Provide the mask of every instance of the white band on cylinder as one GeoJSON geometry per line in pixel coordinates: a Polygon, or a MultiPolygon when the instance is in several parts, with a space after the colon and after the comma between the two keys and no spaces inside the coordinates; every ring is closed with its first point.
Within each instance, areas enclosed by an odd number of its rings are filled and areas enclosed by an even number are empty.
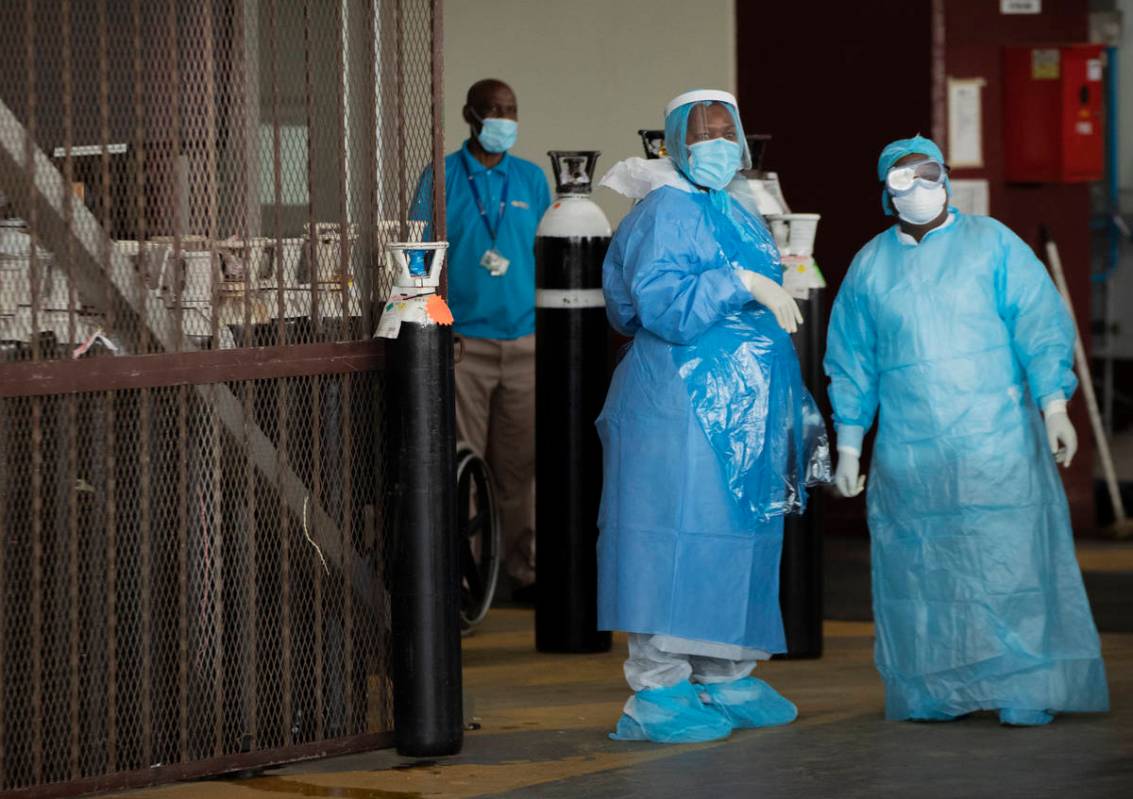
{"type": "Polygon", "coordinates": [[[596,308],[605,307],[603,289],[536,289],[536,308],[572,309],[577,308],[596,308]]]}

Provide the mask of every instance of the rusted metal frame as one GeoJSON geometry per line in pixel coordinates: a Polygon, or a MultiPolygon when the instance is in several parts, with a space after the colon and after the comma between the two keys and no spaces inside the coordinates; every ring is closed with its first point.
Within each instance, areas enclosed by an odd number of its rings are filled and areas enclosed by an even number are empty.
{"type": "MultiPolygon", "coordinates": [[[[338,50],[338,94],[340,125],[339,158],[340,180],[340,274],[342,281],[342,319],[341,336],[346,339],[350,336],[349,277],[349,259],[353,255],[357,261],[357,254],[351,252],[348,221],[347,140],[346,109],[347,77],[345,56],[347,31],[343,0],[337,0],[337,28],[340,39],[338,50]]],[[[345,374],[339,380],[340,390],[339,395],[341,448],[342,514],[340,519],[341,545],[344,551],[353,548],[352,526],[353,516],[353,488],[352,484],[353,454],[350,376],[345,374]]],[[[350,588],[346,586],[342,591],[344,636],[343,641],[345,720],[346,730],[353,730],[353,603],[350,588]]]]}
{"type": "Polygon", "coordinates": [[[273,219],[275,246],[273,265],[276,282],[277,318],[277,344],[282,345],[287,343],[286,309],[284,275],[284,260],[281,216],[283,203],[282,186],[282,154],[278,62],[278,0],[270,0],[269,11],[272,114],[272,142],[274,202],[273,219]]]}
{"type": "MultiPolygon", "coordinates": [[[[324,600],[323,571],[319,563],[314,563],[314,604],[315,626],[314,632],[315,664],[315,715],[316,737],[321,740],[325,735],[325,674],[324,651],[324,600]]],[[[312,417],[310,422],[312,462],[312,476],[311,491],[316,503],[321,501],[322,489],[321,438],[322,434],[321,415],[320,376],[309,377],[311,388],[311,409],[312,417]]]]}
{"type": "Polygon", "coordinates": [[[256,622],[259,615],[257,589],[258,575],[257,552],[257,533],[258,529],[255,469],[248,454],[251,434],[247,421],[253,417],[253,398],[256,392],[256,383],[249,381],[244,387],[245,438],[242,451],[244,455],[245,497],[244,530],[244,606],[241,613],[243,624],[241,659],[243,674],[242,688],[244,727],[242,733],[250,735],[253,742],[258,739],[257,677],[258,655],[257,626],[256,622]]]}
{"type": "MultiPolygon", "coordinates": [[[[304,0],[304,14],[305,101],[307,132],[308,235],[309,269],[311,285],[311,321],[314,334],[318,338],[321,327],[319,315],[319,253],[315,211],[314,162],[314,104],[312,74],[313,51],[311,33],[311,0],[304,0]]],[[[316,737],[321,739],[324,733],[323,594],[323,574],[319,565],[314,563],[315,671],[315,711],[316,737]]],[[[320,446],[321,428],[320,389],[318,376],[310,379],[312,475],[311,493],[317,503],[321,503],[321,481],[320,446]]]]}
{"type": "Polygon", "coordinates": [[[178,648],[177,653],[178,679],[178,744],[176,756],[178,761],[184,763],[189,761],[189,696],[188,677],[189,645],[188,600],[189,596],[188,551],[188,514],[189,510],[188,463],[189,432],[188,425],[188,390],[182,386],[178,392],[177,428],[178,434],[177,536],[178,546],[178,648]]]}
{"type": "MultiPolygon", "coordinates": [[[[258,606],[258,571],[257,548],[258,532],[256,471],[248,453],[257,387],[254,381],[244,383],[242,394],[244,415],[243,439],[241,449],[244,480],[244,522],[237,527],[242,531],[244,547],[243,606],[240,611],[242,626],[240,657],[243,722],[241,737],[247,736],[254,747],[258,738],[257,675],[259,653],[257,632],[258,606]]],[[[240,145],[238,164],[240,192],[235,215],[244,247],[243,335],[245,348],[252,346],[252,321],[251,308],[252,286],[258,287],[259,275],[253,272],[249,225],[250,201],[248,194],[250,121],[249,116],[249,90],[251,70],[260,68],[258,63],[249,63],[246,25],[247,3],[237,3],[232,10],[234,22],[230,52],[240,54],[233,59],[232,70],[236,87],[231,126],[238,129],[240,145]]]]}
{"type": "Polygon", "coordinates": [[[145,763],[153,763],[153,702],[152,657],[153,625],[151,617],[153,572],[152,567],[152,482],[151,393],[149,389],[142,389],[140,393],[139,426],[140,470],[139,562],[141,645],[141,673],[140,678],[142,737],[142,756],[145,763]]]}
{"type": "Polygon", "coordinates": [[[343,4],[344,0],[335,0],[338,43],[336,48],[338,73],[337,78],[338,90],[337,95],[339,123],[339,177],[340,181],[339,260],[340,297],[342,318],[338,336],[340,340],[349,338],[350,301],[350,286],[352,282],[349,267],[352,250],[348,222],[347,135],[347,112],[346,101],[347,77],[345,57],[346,45],[346,31],[343,4]]]}
{"type": "MultiPolygon", "coordinates": [[[[251,70],[258,69],[258,63],[250,64],[248,60],[247,15],[247,2],[235,2],[228,11],[233,23],[226,49],[230,56],[226,79],[230,88],[226,94],[227,119],[226,126],[230,133],[229,138],[239,141],[239,154],[235,160],[233,183],[240,186],[230,215],[241,243],[241,254],[243,258],[242,325],[243,347],[253,346],[251,302],[253,285],[258,289],[258,275],[254,275],[252,268],[251,229],[250,216],[252,212],[249,195],[250,153],[251,129],[249,115],[249,97],[252,83],[251,70]]],[[[256,236],[261,231],[256,224],[256,236]]]]}
{"type": "Polygon", "coordinates": [[[172,198],[170,205],[173,233],[172,251],[169,256],[174,298],[174,312],[166,324],[172,324],[172,328],[167,330],[165,350],[179,353],[184,345],[184,332],[183,285],[181,261],[182,253],[181,207],[182,163],[181,159],[182,139],[180,106],[181,98],[177,24],[177,0],[167,0],[166,9],[167,36],[166,47],[168,54],[168,89],[170,104],[169,156],[173,172],[171,184],[169,188],[172,198]]]}
{"type": "Polygon", "coordinates": [[[47,361],[0,364],[0,397],[12,397],[94,392],[112,389],[125,390],[149,389],[182,385],[201,385],[248,380],[264,380],[313,375],[331,375],[383,370],[386,354],[380,342],[368,340],[292,345],[281,347],[240,348],[231,350],[121,356],[113,358],[93,358],[76,361],[47,361]]]}
{"type": "MultiPolygon", "coordinates": [[[[153,763],[152,604],[152,488],[151,393],[149,387],[140,390],[139,409],[139,473],[140,487],[139,510],[139,573],[141,643],[141,742],[143,763],[153,763]]],[[[137,194],[138,286],[138,304],[143,303],[147,290],[146,277],[149,273],[146,242],[145,183],[144,171],[145,113],[143,86],[145,79],[142,60],[142,15],[141,0],[131,0],[135,127],[134,131],[135,189],[137,194]]],[[[138,325],[138,352],[144,352],[149,347],[144,325],[138,325]]],[[[73,240],[68,236],[68,243],[73,247],[73,240]]]]}
{"type": "MultiPolygon", "coordinates": [[[[121,253],[112,253],[110,274],[94,254],[104,250],[105,233],[83,205],[75,205],[75,219],[71,229],[63,228],[61,215],[62,177],[43,153],[37,150],[35,183],[42,207],[51,212],[42,215],[41,228],[47,232],[52,243],[58,244],[68,235],[76,237],[80,244],[77,261],[80,296],[99,297],[109,282],[114,288],[113,297],[120,315],[140,317],[166,351],[175,351],[170,336],[169,314],[160,298],[150,295],[143,309],[130,305],[133,267],[121,253]]],[[[343,552],[340,547],[340,531],[318,501],[318,496],[284,463],[282,473],[271,442],[258,426],[252,426],[251,446],[257,470],[269,483],[282,476],[289,510],[295,518],[302,518],[305,506],[309,504],[310,533],[326,557],[349,577],[363,602],[372,607],[374,578],[369,564],[352,551],[343,552]]],[[[5,104],[0,103],[0,187],[10,196],[24,201],[28,194],[20,190],[28,177],[22,157],[12,154],[12,144],[23,145],[22,126],[5,104]]],[[[226,386],[217,386],[215,391],[197,386],[196,393],[219,417],[230,434],[240,440],[244,422],[239,400],[226,386]]],[[[190,341],[183,340],[184,351],[196,350],[190,341]]]]}
{"type": "Polygon", "coordinates": [[[394,734],[387,732],[365,734],[271,749],[230,755],[178,764],[172,764],[121,772],[67,782],[35,786],[10,791],[4,795],[13,799],[59,799],[63,797],[75,797],[101,792],[134,789],[165,783],[190,780],[317,759],[392,747],[394,734]]]}
{"type": "MultiPolygon", "coordinates": [[[[179,762],[188,762],[189,753],[188,660],[189,656],[188,607],[189,584],[188,577],[188,389],[182,385],[177,392],[177,488],[176,503],[178,600],[177,605],[177,750],[169,754],[179,762]]],[[[172,198],[170,209],[173,232],[173,245],[170,260],[174,298],[174,312],[166,322],[166,350],[180,353],[185,343],[183,320],[183,273],[181,269],[182,241],[181,218],[181,128],[180,107],[181,97],[177,11],[177,0],[166,0],[166,41],[170,114],[169,156],[173,173],[170,191],[172,198]]]]}
{"type": "Polygon", "coordinates": [[[75,396],[67,397],[68,459],[68,554],[67,568],[68,598],[68,661],[69,683],[68,701],[69,715],[69,769],[72,780],[80,776],[81,739],[80,658],[81,638],[80,615],[80,553],[77,482],[78,478],[78,401],[75,396]]]}
{"type": "Polygon", "coordinates": [[[368,112],[366,146],[368,168],[365,176],[366,196],[372,212],[364,216],[370,223],[367,230],[361,233],[371,239],[370,262],[361,266],[370,272],[366,282],[370,287],[369,296],[363,296],[361,313],[364,335],[374,329],[372,309],[385,298],[378,296],[382,285],[375,277],[382,262],[382,255],[377,212],[381,205],[379,198],[377,137],[379,128],[377,96],[378,72],[379,68],[377,42],[378,34],[377,7],[381,0],[367,0],[367,51],[368,59],[367,80],[365,84],[368,100],[367,108],[368,112]]]}
{"type": "MultiPolygon", "coordinates": [[[[257,681],[258,655],[257,621],[258,617],[258,577],[257,546],[258,532],[256,471],[249,454],[250,426],[254,417],[254,400],[257,390],[256,384],[249,380],[243,387],[244,428],[241,450],[243,461],[244,487],[244,519],[239,528],[243,530],[244,551],[243,606],[240,613],[242,628],[240,659],[242,673],[243,735],[247,735],[254,744],[258,737],[257,681]]],[[[258,64],[249,64],[245,28],[247,4],[241,3],[233,8],[234,26],[231,51],[241,53],[234,61],[232,72],[236,77],[236,113],[231,114],[240,132],[239,183],[242,188],[236,214],[244,247],[243,335],[245,348],[252,346],[252,323],[251,308],[252,286],[258,286],[258,274],[253,273],[249,229],[248,165],[250,126],[248,103],[249,70],[258,68],[258,64]]]]}
{"type": "MultiPolygon", "coordinates": [[[[106,439],[103,443],[107,484],[103,488],[106,565],[105,584],[107,608],[105,645],[107,661],[105,723],[107,764],[110,770],[117,770],[118,726],[117,701],[118,663],[117,654],[117,520],[115,467],[114,396],[113,391],[105,391],[103,401],[106,439]]],[[[109,232],[111,219],[110,168],[109,150],[110,124],[109,40],[106,0],[97,0],[99,96],[99,126],[102,220],[103,229],[109,232]]],[[[114,287],[108,280],[105,284],[107,330],[114,330],[117,319],[113,311],[114,287]]],[[[112,270],[112,243],[108,234],[100,238],[103,267],[109,275],[112,270]]]]}
{"type": "MultiPolygon", "coordinates": [[[[283,201],[282,186],[281,133],[279,112],[278,39],[278,0],[271,0],[269,8],[272,110],[274,203],[273,216],[276,245],[274,266],[277,285],[278,345],[286,346],[286,308],[284,292],[282,230],[281,213],[283,201]]],[[[283,741],[290,746],[292,742],[292,670],[290,592],[290,527],[282,481],[275,483],[279,500],[281,612],[280,621],[281,638],[282,708],[283,741]]],[[[276,454],[277,472],[281,475],[287,462],[288,442],[288,380],[279,378],[276,382],[276,420],[278,433],[276,454]]]]}
{"type": "MultiPolygon", "coordinates": [[[[219,418],[210,411],[208,430],[209,487],[211,516],[203,519],[202,535],[210,539],[212,583],[201,588],[203,592],[212,592],[212,620],[213,756],[218,757],[224,753],[224,636],[225,622],[224,605],[223,468],[219,418]]],[[[202,16],[203,57],[205,82],[204,106],[205,110],[206,194],[206,233],[209,253],[211,302],[210,317],[210,350],[220,349],[220,324],[222,271],[217,243],[218,231],[218,182],[216,92],[216,74],[213,15],[213,0],[204,0],[199,5],[202,16]]],[[[208,386],[209,406],[214,405],[216,385],[208,386]]],[[[244,433],[244,424],[234,434],[238,441],[244,433]]]]}
{"type": "MultiPolygon", "coordinates": [[[[35,167],[35,139],[37,123],[36,59],[34,13],[35,5],[34,0],[25,0],[24,56],[27,85],[27,124],[24,140],[24,166],[34,178],[35,167]]],[[[25,216],[29,231],[29,269],[32,337],[31,346],[32,359],[37,360],[41,357],[40,346],[40,321],[42,278],[39,267],[37,229],[37,205],[33,181],[29,182],[28,208],[25,216]]]]}
{"type": "MultiPolygon", "coordinates": [[[[31,702],[32,771],[35,781],[42,782],[44,774],[44,702],[43,679],[43,518],[43,460],[42,399],[32,398],[31,465],[32,516],[30,530],[32,559],[31,570],[31,702]]],[[[27,86],[27,126],[24,139],[24,167],[33,175],[36,168],[34,141],[37,119],[35,24],[33,0],[26,0],[24,34],[27,86]]],[[[37,200],[33,185],[29,188],[27,221],[29,232],[29,271],[31,283],[32,345],[31,350],[33,362],[38,362],[41,357],[39,338],[39,321],[41,276],[39,272],[38,253],[37,200]]]]}
{"type": "MultiPolygon", "coordinates": [[[[78,398],[71,396],[66,398],[66,496],[67,530],[65,539],[67,548],[66,567],[67,648],[66,655],[68,682],[67,701],[68,719],[67,764],[70,777],[77,780],[81,773],[80,650],[81,644],[79,570],[79,511],[77,486],[78,476],[78,398]]],[[[74,139],[72,25],[71,0],[63,0],[61,9],[62,47],[62,67],[64,174],[63,218],[69,228],[73,222],[74,200],[74,165],[72,149],[74,139]]],[[[78,292],[75,269],[75,243],[73,237],[67,237],[65,249],[68,296],[68,341],[73,343],[77,337],[78,292]]]]}
{"type": "MultiPolygon", "coordinates": [[[[208,454],[210,462],[209,483],[212,501],[211,508],[211,518],[203,534],[211,537],[213,609],[213,746],[214,758],[224,755],[224,723],[225,719],[224,696],[225,607],[224,598],[224,540],[222,443],[219,422],[215,414],[210,413],[208,454]]],[[[210,394],[215,394],[217,386],[209,386],[210,394]]],[[[210,590],[207,585],[203,590],[210,590]]]]}
{"type": "Polygon", "coordinates": [[[49,780],[67,778],[68,733],[69,727],[67,698],[69,687],[66,665],[69,645],[67,619],[69,601],[66,570],[69,552],[68,527],[69,502],[66,497],[72,493],[75,485],[70,475],[66,446],[67,434],[67,398],[47,399],[45,406],[47,422],[44,433],[50,436],[50,455],[46,460],[45,478],[49,474],[52,488],[47,501],[48,514],[51,518],[48,536],[44,540],[45,574],[45,599],[50,598],[50,606],[45,613],[46,660],[47,672],[45,720],[48,744],[47,772],[49,780]]]}
{"type": "MultiPolygon", "coordinates": [[[[73,217],[74,189],[74,168],[72,148],[73,142],[73,79],[71,13],[71,0],[62,0],[62,83],[64,123],[63,127],[64,143],[64,169],[65,185],[69,190],[65,193],[63,210],[65,222],[69,226],[73,217]]],[[[66,267],[68,287],[68,340],[73,343],[77,336],[77,291],[73,264],[74,256],[74,241],[68,237],[65,253],[67,262],[66,267]]]]}
{"type": "MultiPolygon", "coordinates": [[[[98,0],[97,5],[98,32],[99,122],[101,201],[103,217],[100,221],[105,234],[99,238],[101,265],[107,274],[111,274],[112,260],[112,243],[109,233],[111,228],[110,157],[109,150],[110,106],[109,53],[106,0],[98,0]]],[[[115,310],[116,300],[114,286],[111,282],[103,281],[106,307],[105,311],[107,331],[115,330],[118,315],[115,310]]]]}
{"type": "Polygon", "coordinates": [[[221,286],[222,278],[219,252],[217,246],[218,224],[218,172],[217,153],[216,88],[213,15],[213,0],[198,0],[203,17],[203,53],[205,80],[205,139],[206,161],[206,232],[210,262],[211,297],[210,348],[216,349],[220,347],[219,335],[221,286]]]}
{"type": "MultiPolygon", "coordinates": [[[[75,489],[78,477],[78,399],[70,395],[66,401],[67,435],[67,505],[68,527],[67,536],[68,636],[68,702],[69,720],[68,765],[71,779],[80,777],[80,618],[78,493],[75,489]]],[[[64,158],[64,183],[63,210],[64,226],[72,227],[74,205],[73,116],[72,0],[63,0],[61,9],[64,158]]],[[[76,339],[78,296],[75,267],[75,242],[73,237],[67,237],[65,246],[68,289],[68,337],[72,342],[76,339]]]]}
{"type": "MultiPolygon", "coordinates": [[[[342,546],[344,550],[353,547],[354,492],[353,483],[354,458],[353,435],[353,406],[352,395],[353,375],[343,375],[340,379],[341,390],[340,397],[340,422],[344,464],[341,475],[343,496],[341,526],[342,546]]],[[[343,653],[345,690],[344,697],[346,708],[345,724],[347,730],[354,730],[354,606],[352,592],[347,585],[342,591],[344,639],[343,653]]]]}
{"type": "MultiPolygon", "coordinates": [[[[148,249],[145,245],[146,236],[145,187],[145,127],[144,116],[145,112],[143,86],[145,79],[142,62],[141,29],[141,0],[131,0],[131,46],[133,77],[134,145],[134,176],[136,227],[135,233],[138,244],[136,279],[137,293],[136,304],[141,306],[147,293],[148,249]]],[[[148,340],[145,325],[139,324],[135,349],[139,353],[148,351],[148,340]]]]}
{"type": "MultiPolygon", "coordinates": [[[[223,475],[222,446],[219,417],[210,411],[208,439],[210,504],[211,517],[201,535],[211,537],[212,585],[202,587],[203,591],[212,591],[213,659],[213,757],[220,757],[224,752],[224,651],[225,647],[223,475]]],[[[211,282],[210,349],[217,350],[221,348],[220,329],[222,270],[217,244],[218,221],[217,99],[213,9],[214,0],[204,0],[199,4],[202,15],[205,84],[206,218],[211,282]]],[[[210,410],[215,407],[217,385],[207,387],[210,410]]],[[[247,418],[239,429],[231,431],[238,440],[246,432],[247,418]]]]}
{"type": "Polygon", "coordinates": [[[311,0],[304,0],[303,7],[304,31],[304,64],[307,164],[308,231],[307,236],[308,266],[311,299],[310,316],[312,334],[317,340],[320,336],[319,287],[318,240],[315,207],[314,129],[314,94],[312,78],[312,67],[313,51],[311,37],[311,0]]]}
{"type": "Polygon", "coordinates": [[[43,498],[43,419],[41,398],[32,398],[32,455],[31,472],[32,494],[31,547],[32,553],[31,574],[31,643],[32,677],[31,694],[32,759],[34,779],[39,783],[44,780],[44,696],[43,625],[44,621],[43,604],[44,587],[43,528],[44,503],[43,498]]]}
{"type": "MultiPolygon", "coordinates": [[[[443,0],[431,0],[432,48],[431,71],[432,95],[433,191],[433,227],[435,240],[442,241],[447,237],[446,202],[445,186],[446,186],[443,124],[444,120],[443,33],[443,0]]],[[[447,296],[448,270],[443,270],[441,277],[440,290],[441,294],[447,296]]]]}
{"type": "MultiPolygon", "coordinates": [[[[9,532],[5,526],[7,515],[0,512],[0,647],[4,654],[0,658],[0,719],[7,719],[7,694],[8,678],[6,669],[8,648],[7,643],[8,588],[7,571],[7,556],[9,540],[9,532]]],[[[5,403],[0,401],[0,468],[0,499],[0,508],[8,508],[8,486],[11,470],[7,460],[11,451],[8,439],[9,418],[13,415],[10,408],[15,402],[5,403]]],[[[0,722],[0,790],[7,784],[8,749],[7,744],[7,724],[0,722]]]]}
{"type": "Polygon", "coordinates": [[[117,445],[115,395],[113,391],[106,391],[103,396],[104,423],[106,432],[105,447],[105,515],[104,536],[106,556],[106,607],[107,687],[106,714],[107,736],[107,761],[111,770],[117,769],[119,731],[118,726],[118,607],[117,602],[118,580],[118,513],[116,497],[117,483],[116,475],[117,463],[116,451],[117,445]]]}
{"type": "Polygon", "coordinates": [[[396,86],[397,154],[396,162],[397,178],[398,215],[401,241],[408,240],[408,220],[407,171],[408,167],[406,123],[404,55],[403,50],[404,29],[403,0],[394,0],[394,11],[396,86]]]}

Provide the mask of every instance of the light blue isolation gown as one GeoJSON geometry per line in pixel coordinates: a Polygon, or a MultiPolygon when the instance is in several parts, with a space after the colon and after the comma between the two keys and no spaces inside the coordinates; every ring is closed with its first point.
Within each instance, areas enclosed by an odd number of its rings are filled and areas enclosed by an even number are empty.
{"type": "Polygon", "coordinates": [[[738,280],[737,265],[782,282],[778,252],[766,226],[735,202],[714,203],[708,193],[665,186],[651,191],[622,222],[607,253],[603,278],[608,317],[615,328],[635,339],[617,369],[597,425],[604,450],[604,485],[599,521],[599,627],[736,645],[769,653],[783,652],[786,645],[778,600],[783,514],[805,508],[807,484],[828,477],[829,461],[824,424],[802,381],[792,340],[738,280]]]}
{"type": "Polygon", "coordinates": [[[1097,634],[1075,556],[1067,503],[1036,402],[1071,395],[1077,383],[1072,371],[1074,327],[1061,298],[1029,246],[992,218],[955,213],[952,222],[927,234],[917,246],[901,240],[896,225],[872,239],[855,257],[833,306],[825,361],[836,425],[869,428],[877,412],[878,430],[868,484],[877,665],[886,686],[886,716],[892,719],[953,717],[977,710],[1007,708],[1042,711],[1105,711],[1109,703],[1097,634]]]}

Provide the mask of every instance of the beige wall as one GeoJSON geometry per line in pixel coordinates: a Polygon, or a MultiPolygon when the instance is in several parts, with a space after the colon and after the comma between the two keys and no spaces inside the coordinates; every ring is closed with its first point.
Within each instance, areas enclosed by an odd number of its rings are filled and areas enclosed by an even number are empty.
{"type": "MultiPolygon", "coordinates": [[[[460,114],[468,85],[480,78],[497,77],[509,83],[518,94],[520,131],[515,153],[542,166],[551,177],[547,149],[601,149],[597,174],[622,158],[642,154],[637,129],[661,127],[664,104],[676,94],[692,88],[735,89],[735,21],[734,0],[637,0],[448,0],[444,3],[446,148],[454,151],[469,134],[460,114]]],[[[594,193],[614,225],[629,208],[629,201],[603,188],[594,193]]]]}

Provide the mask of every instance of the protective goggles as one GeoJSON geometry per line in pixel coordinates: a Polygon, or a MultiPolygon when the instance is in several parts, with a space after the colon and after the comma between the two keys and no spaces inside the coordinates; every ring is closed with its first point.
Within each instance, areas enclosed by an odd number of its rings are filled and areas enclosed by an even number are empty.
{"type": "Polygon", "coordinates": [[[914,163],[896,166],[889,170],[886,177],[885,184],[890,193],[896,195],[906,194],[918,185],[928,188],[935,188],[944,182],[948,173],[948,166],[936,160],[925,160],[914,163]]]}

